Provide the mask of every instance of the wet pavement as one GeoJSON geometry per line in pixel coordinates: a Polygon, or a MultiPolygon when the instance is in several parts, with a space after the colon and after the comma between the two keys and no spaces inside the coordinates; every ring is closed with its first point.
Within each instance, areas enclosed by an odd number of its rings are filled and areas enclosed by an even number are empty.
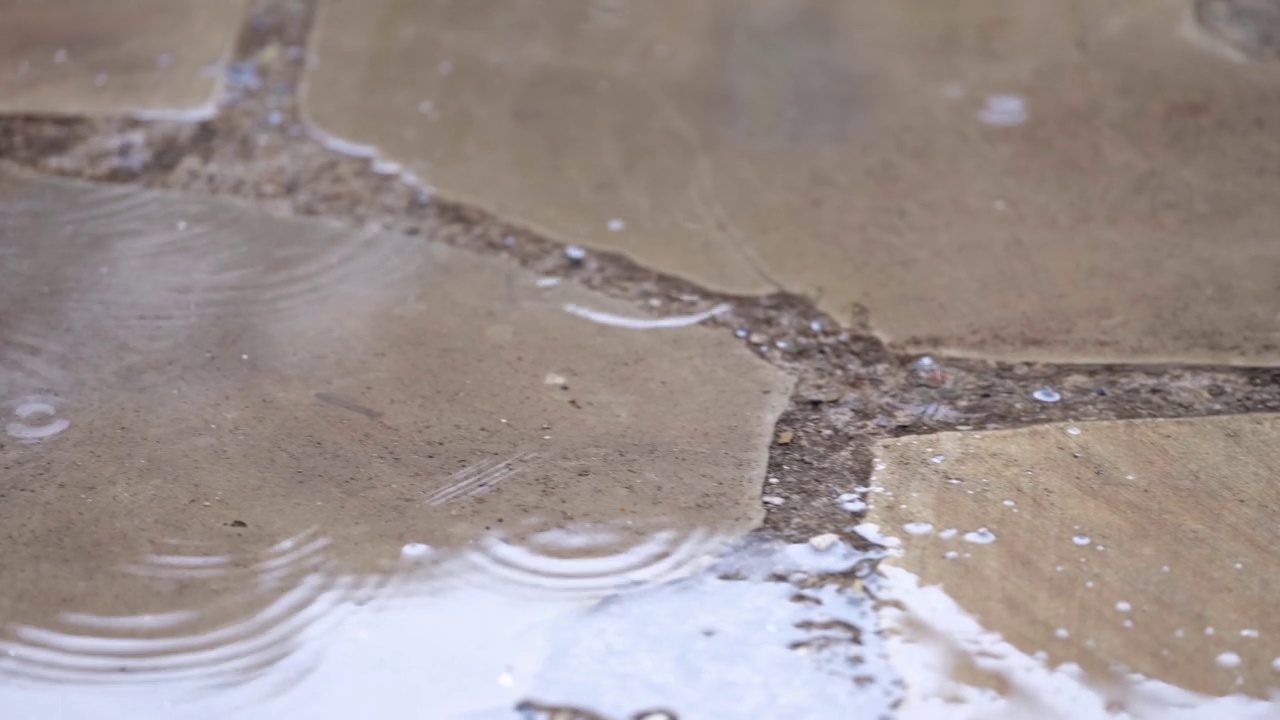
{"type": "Polygon", "coordinates": [[[1255,362],[1280,359],[1275,329],[1280,253],[1266,231],[1280,220],[1270,201],[1280,190],[1271,168],[1280,162],[1274,127],[1280,81],[1270,66],[1240,66],[1187,27],[1191,9],[1181,2],[1013,2],[844,3],[815,0],[482,3],[330,0],[321,5],[302,97],[305,116],[326,134],[400,164],[440,189],[574,242],[623,252],[643,264],[727,293],[766,293],[777,289],[802,294],[843,322],[861,305],[877,331],[903,348],[1025,360],[1255,362]]]}
{"type": "Polygon", "coordinates": [[[217,90],[222,86],[223,70],[248,8],[248,0],[176,0],[114,0],[110,3],[93,0],[2,0],[0,13],[6,19],[0,34],[0,109],[4,113],[103,114],[138,113],[160,117],[201,119],[216,112],[217,90]]]}
{"type": "Polygon", "coordinates": [[[323,1],[9,3],[0,106],[0,528],[9,545],[0,568],[0,704],[22,717],[728,718],[732,717],[1267,718],[1280,714],[1280,631],[1270,616],[1280,504],[1271,484],[1280,409],[1280,285],[1273,222],[1278,21],[1269,0],[874,5],[812,1],[484,3],[323,1]]]}

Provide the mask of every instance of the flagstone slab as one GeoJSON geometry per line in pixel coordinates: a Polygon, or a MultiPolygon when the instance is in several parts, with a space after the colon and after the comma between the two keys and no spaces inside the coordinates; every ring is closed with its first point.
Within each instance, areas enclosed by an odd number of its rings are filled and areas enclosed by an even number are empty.
{"type": "Polygon", "coordinates": [[[223,77],[224,65],[246,18],[247,0],[0,0],[0,112],[70,115],[150,114],[183,117],[211,116],[216,108],[216,93],[223,77]]]}
{"type": "Polygon", "coordinates": [[[482,1],[323,0],[303,90],[305,113],[323,138],[400,163],[447,195],[474,202],[567,241],[624,253],[648,266],[731,293],[798,292],[847,322],[867,307],[875,329],[904,348],[1011,359],[1266,363],[1280,358],[1280,246],[1270,238],[1280,219],[1274,118],[1280,110],[1280,77],[1268,63],[1249,63],[1199,28],[1187,2],[1148,0],[1120,5],[1099,1],[851,3],[830,0],[482,1]]]}
{"type": "Polygon", "coordinates": [[[1222,695],[1245,692],[1261,698],[1280,685],[1280,619],[1272,609],[1280,587],[1280,483],[1280,416],[1272,414],[1189,419],[1056,424],[1011,431],[951,433],[885,441],[879,446],[875,482],[884,491],[870,493],[868,518],[884,535],[899,537],[901,554],[886,561],[918,576],[921,585],[938,585],[982,625],[1028,655],[1044,650],[1050,668],[1065,662],[1079,663],[1097,687],[1125,685],[1116,668],[1199,693],[1222,695]]]}

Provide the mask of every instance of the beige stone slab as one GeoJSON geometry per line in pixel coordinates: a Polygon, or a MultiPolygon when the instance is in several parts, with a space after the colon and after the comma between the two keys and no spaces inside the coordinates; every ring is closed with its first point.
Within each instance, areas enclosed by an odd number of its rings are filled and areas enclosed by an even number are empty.
{"type": "Polygon", "coordinates": [[[1272,242],[1280,149],[1274,131],[1280,77],[1268,63],[1244,64],[1196,29],[1189,4],[1178,0],[1036,2],[971,0],[880,3],[821,0],[707,0],[406,3],[395,0],[324,0],[304,92],[305,112],[322,133],[373,147],[448,193],[495,209],[567,240],[624,252],[647,265],[729,292],[762,293],[779,286],[815,297],[823,308],[849,320],[854,302],[869,307],[874,327],[902,346],[1008,358],[1255,363],[1280,359],[1280,245],[1272,242]]]}
{"type": "Polygon", "coordinates": [[[0,567],[0,674],[77,683],[222,677],[270,665],[298,649],[284,640],[339,607],[403,582],[403,553],[423,581],[497,586],[505,592],[584,596],[679,572],[722,539],[748,530],[762,518],[759,495],[772,425],[788,398],[791,380],[754,356],[728,333],[696,327],[637,330],[600,324],[565,310],[569,304],[626,317],[630,307],[569,284],[539,288],[535,277],[499,259],[483,258],[414,237],[271,217],[236,203],[0,174],[0,536],[6,548],[0,567]]]}
{"type": "MultiPolygon", "coordinates": [[[[1280,415],[1257,415],[1198,419],[1050,425],[1012,431],[945,434],[887,441],[879,446],[876,479],[885,492],[871,494],[868,520],[901,541],[902,555],[887,561],[919,576],[921,584],[938,585],[965,610],[1027,655],[1045,650],[1050,668],[1068,661],[1081,664],[1096,690],[1123,703],[1130,686],[1110,671],[1120,666],[1151,679],[1210,696],[1246,693],[1261,697],[1280,685],[1280,618],[1274,608],[1280,588],[1280,485],[1275,480],[1280,461],[1280,415]]],[[[1015,694],[1028,691],[1016,677],[985,677],[980,684],[1015,694]]]]}
{"type": "Polygon", "coordinates": [[[7,113],[89,114],[160,113],[179,115],[212,115],[223,69],[218,64],[225,61],[245,19],[247,0],[0,0],[0,112],[7,113]]]}

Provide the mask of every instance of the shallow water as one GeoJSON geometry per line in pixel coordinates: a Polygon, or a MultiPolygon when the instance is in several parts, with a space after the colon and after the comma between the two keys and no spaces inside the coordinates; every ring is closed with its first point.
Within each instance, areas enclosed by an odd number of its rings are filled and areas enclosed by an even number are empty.
{"type": "Polygon", "coordinates": [[[536,277],[499,260],[481,258],[418,238],[272,217],[233,203],[5,174],[0,179],[0,393],[7,416],[0,448],[0,519],[7,545],[0,571],[0,696],[32,717],[47,717],[46,699],[71,702],[86,714],[109,700],[122,717],[152,716],[171,705],[194,718],[232,701],[272,716],[340,717],[379,696],[389,717],[454,717],[464,711],[514,707],[539,647],[518,637],[529,625],[585,607],[606,595],[687,574],[761,518],[759,491],[772,422],[786,402],[791,382],[724,333],[688,324],[641,329],[600,324],[565,309],[580,306],[622,317],[635,311],[569,283],[539,288],[536,277]],[[413,715],[419,701],[435,709],[413,715]]]}

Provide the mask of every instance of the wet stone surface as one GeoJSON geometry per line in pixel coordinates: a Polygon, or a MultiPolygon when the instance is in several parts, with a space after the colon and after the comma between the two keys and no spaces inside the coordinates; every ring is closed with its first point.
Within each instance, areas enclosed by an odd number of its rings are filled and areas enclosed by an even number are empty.
{"type": "MultiPolygon", "coordinates": [[[[1217,652],[1213,672],[1247,676],[1248,688],[1198,684],[1147,641],[1096,652],[1086,675],[1046,663],[1040,635],[984,621],[998,596],[943,592],[907,554],[876,572],[875,539],[902,549],[939,530],[853,527],[888,508],[865,490],[886,448],[947,430],[1019,438],[1104,427],[1089,422],[1280,412],[1280,372],[1264,366],[1278,303],[1255,283],[1273,259],[1227,228],[1212,258],[1178,249],[1225,221],[1215,202],[1183,204],[1135,231],[1139,251],[1161,229],[1160,265],[1129,273],[1125,256],[1086,283],[1070,263],[1049,274],[981,281],[996,294],[966,307],[949,285],[978,259],[940,256],[928,222],[973,221],[937,189],[886,233],[851,231],[831,218],[883,217],[875,193],[789,216],[792,191],[769,186],[808,161],[793,151],[746,197],[741,168],[724,166],[726,134],[690,114],[701,152],[622,154],[627,121],[595,122],[637,102],[633,69],[604,90],[616,103],[583,107],[595,145],[561,147],[552,182],[496,201],[547,162],[541,144],[433,146],[448,162],[414,160],[423,133],[473,140],[512,121],[495,108],[514,66],[476,53],[512,33],[513,5],[373,6],[335,37],[346,3],[269,0],[253,3],[230,58],[207,70],[222,86],[215,117],[189,122],[103,114],[77,106],[7,110],[0,117],[0,158],[37,174],[5,173],[6,240],[2,372],[15,383],[3,409],[12,508],[41,508],[50,521],[8,569],[32,583],[0,600],[21,619],[7,626],[4,692],[39,716],[54,697],[61,717],[98,717],[105,698],[141,717],[173,717],[174,708],[239,717],[349,717],[377,708],[388,718],[428,704],[444,718],[714,717],[721,685],[658,681],[641,690],[629,675],[565,684],[615,652],[656,668],[716,666],[727,652],[758,679],[755,716],[797,717],[857,706],[872,717],[905,693],[900,717],[951,717],[956,697],[999,718],[1043,710],[1008,694],[1011,667],[1025,686],[1076,698],[1102,718],[1097,680],[1117,656],[1152,676],[1129,700],[1139,718],[1180,702],[1217,716],[1267,718],[1264,643],[1217,652]],[[599,457],[605,475],[696,465],[700,481],[628,506],[613,502],[633,484],[587,499],[561,478],[567,457],[599,457]],[[369,76],[364,106],[417,113],[398,157],[367,116],[340,135],[320,117],[319,94],[356,93],[351,81],[320,88],[315,76],[369,76]],[[1000,336],[954,324],[932,339],[893,331],[941,308],[987,318],[1036,306],[1060,280],[1079,285],[1052,310],[1069,325],[1000,316],[1014,331],[1000,336]],[[692,160],[708,170],[686,174],[702,213],[668,234],[661,177],[692,160]],[[833,228],[851,256],[769,252],[771,232],[805,237],[804,228],[833,228]],[[727,612],[701,629],[668,622],[656,649],[630,637],[670,613],[697,616],[708,603],[727,612]],[[701,574],[726,539],[756,524],[790,550],[735,550],[701,574]],[[889,288],[867,272],[898,251],[930,266],[889,288]],[[563,356],[601,372],[597,407],[584,406],[580,378],[545,361],[563,356]],[[191,706],[192,691],[264,668],[263,681],[191,706]],[[443,385],[467,390],[433,405],[404,399],[441,367],[443,385]],[[403,52],[456,53],[409,79],[393,72],[403,52]],[[641,415],[569,425],[619,400],[630,391],[641,415]],[[445,316],[391,300],[416,287],[452,310],[445,316]],[[395,94],[404,83],[431,83],[450,104],[395,94]],[[1102,299],[1120,319],[1105,325],[1070,303],[1102,299]],[[204,217],[195,243],[177,232],[183,209],[204,217]],[[1124,359],[1212,360],[1220,365],[1114,365],[1124,359]],[[441,13],[455,30],[417,28],[414,13],[441,13]],[[632,525],[604,519],[609,502],[637,512],[632,525]],[[623,190],[589,183],[599,168],[626,179],[623,190]],[[458,669],[441,683],[422,683],[421,667],[458,669]],[[76,237],[114,251],[67,256],[76,237]],[[471,126],[435,125],[462,108],[475,112],[471,126]],[[724,438],[713,449],[681,454],[697,436],[724,438]],[[763,398],[741,390],[752,377],[775,390],[763,398]],[[952,638],[962,655],[937,654],[936,637],[952,638]],[[200,356],[210,342],[252,350],[200,356]],[[424,32],[438,41],[429,51],[404,44],[424,32]],[[141,699],[135,675],[165,687],[141,699]],[[97,187],[37,179],[40,175],[92,180],[97,187]],[[520,382],[473,387],[479,374],[520,382]],[[104,693],[83,683],[116,672],[104,693]],[[186,377],[186,397],[158,397],[186,377]],[[382,31],[381,55],[359,47],[382,31]],[[787,701],[832,698],[821,710],[787,701]],[[642,203],[624,214],[607,197],[642,203]],[[404,484],[405,468],[434,482],[404,484]],[[1213,705],[1193,691],[1229,694],[1213,705]],[[759,224],[766,211],[791,223],[759,224]],[[84,692],[48,694],[49,683],[84,692]]],[[[1076,228],[1074,185],[1098,172],[1220,185],[1212,200],[1270,191],[1237,163],[1238,184],[1213,180],[1244,152],[1257,161],[1274,70],[1235,51],[1198,4],[1180,15],[1149,2],[1119,13],[1102,4],[1072,3],[1073,21],[1048,23],[1027,9],[964,7],[910,18],[865,6],[760,2],[726,19],[713,3],[650,7],[609,29],[612,3],[589,7],[587,26],[561,27],[555,12],[512,37],[528,61],[521,133],[538,133],[580,92],[572,82],[613,72],[592,36],[667,38],[677,58],[721,58],[738,76],[690,70],[686,100],[726,83],[744,98],[843,56],[827,42],[808,55],[783,49],[841,12],[886,32],[848,51],[863,120],[846,149],[900,120],[881,168],[920,173],[957,134],[1061,179],[1000,195],[1028,249],[1074,230],[1054,253],[1097,250],[1088,222],[1136,222],[1134,207],[1185,196],[1136,193],[1076,228]],[[1149,139],[1133,135],[1134,108],[1195,86],[1210,99],[1188,130],[1157,122],[1149,139]],[[771,68],[729,51],[755,36],[795,62],[771,68]],[[1053,89],[1066,105],[1047,107],[1018,83],[1053,89]],[[900,113],[938,101],[964,116],[900,113]],[[898,142],[931,127],[940,132],[927,148],[898,142]],[[957,73],[977,82],[957,102],[949,84],[957,73]],[[1085,129],[1037,144],[1076,117],[1085,129]],[[895,57],[898,75],[865,58],[895,57]]],[[[741,132],[745,163],[789,128],[831,130],[819,114],[773,115],[769,99],[721,108],[741,132]]],[[[1261,449],[1247,444],[1190,484],[1246,475],[1261,449]]],[[[1146,546],[1148,503],[1112,529],[1117,545],[1146,546]]],[[[984,519],[965,532],[974,550],[1003,552],[1005,532],[984,519]]],[[[1237,419],[1184,420],[1187,438],[1216,438],[1237,419]]],[[[1196,552],[1238,552],[1247,545],[1208,528],[1196,552]]],[[[820,110],[841,105],[798,82],[795,108],[820,110]]],[[[995,176],[988,156],[957,187],[984,191],[995,176]]],[[[1049,473],[1056,450],[1009,439],[1049,473]]],[[[1173,498],[1174,514],[1210,527],[1204,508],[1173,498]]],[[[10,512],[0,532],[31,533],[39,519],[10,512]]],[[[833,21],[829,36],[866,38],[866,31],[833,21]]],[[[1241,223],[1262,222],[1266,203],[1253,203],[1241,223]]],[[[650,79],[655,99],[671,88],[670,75],[650,79]]],[[[825,148],[840,138],[820,131],[806,141],[825,148]]]]}
{"type": "Polygon", "coordinates": [[[328,0],[321,2],[301,97],[304,114],[336,146],[374,153],[456,196],[582,245],[621,252],[649,267],[731,294],[764,294],[780,289],[808,296],[843,323],[864,305],[876,330],[906,348],[1022,360],[1257,363],[1280,359],[1275,330],[1280,254],[1265,232],[1278,221],[1268,201],[1280,187],[1265,169],[1280,160],[1268,118],[1277,117],[1280,82],[1272,67],[1241,65],[1188,35],[1187,7],[1163,0],[1045,3],[940,0],[909,5],[811,0],[720,0],[600,3],[590,0],[501,3],[328,0]]]}
{"type": "Polygon", "coordinates": [[[0,3],[0,15],[6,19],[0,31],[0,112],[69,115],[143,114],[198,118],[212,116],[215,110],[215,94],[221,85],[221,69],[247,16],[248,0],[111,0],[5,0],[0,3]]]}
{"type": "Polygon", "coordinates": [[[444,578],[577,597],[668,577],[760,522],[759,484],[771,427],[789,395],[791,380],[723,334],[696,327],[640,329],[616,326],[629,308],[570,284],[539,289],[536,276],[506,264],[400,234],[269,217],[236,202],[1,175],[4,261],[0,293],[5,332],[0,342],[0,389],[8,416],[0,463],[7,550],[0,609],[9,624],[3,668],[15,675],[95,684],[126,667],[131,683],[177,676],[198,685],[287,658],[260,643],[323,602],[339,606],[394,581],[397,560],[435,557],[444,578]],[[228,605],[244,604],[242,626],[226,617],[228,605]],[[177,614],[172,627],[150,623],[177,614]]]}
{"type": "MultiPolygon", "coordinates": [[[[1277,683],[1272,661],[1280,652],[1280,632],[1271,609],[1280,569],[1273,550],[1280,541],[1280,490],[1273,480],[1280,429],[1280,416],[1266,414],[1212,419],[1053,424],[1013,431],[948,433],[885,441],[878,446],[866,519],[884,535],[899,538],[900,556],[885,561],[919,576],[920,584],[939,585],[985,627],[1029,654],[1043,649],[1048,668],[1074,662],[1095,685],[1112,684],[1113,701],[1141,706],[1153,717],[1165,716],[1178,704],[1125,675],[1135,673],[1210,697],[1237,693],[1266,698],[1277,683]]],[[[1006,667],[993,672],[1033,697],[1044,691],[1006,667]]]]}

